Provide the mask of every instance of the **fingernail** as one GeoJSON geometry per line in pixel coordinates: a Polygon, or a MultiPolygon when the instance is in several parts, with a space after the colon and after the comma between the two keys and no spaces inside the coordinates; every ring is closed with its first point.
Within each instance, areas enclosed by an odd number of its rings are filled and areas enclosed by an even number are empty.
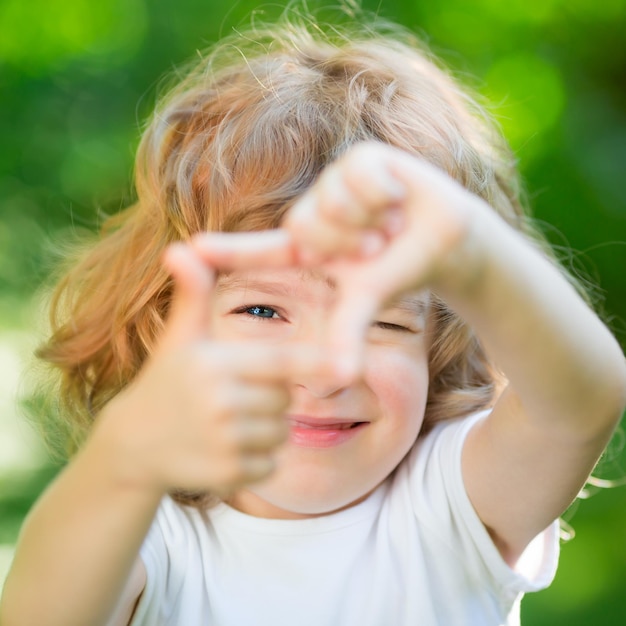
{"type": "Polygon", "coordinates": [[[298,260],[302,265],[307,266],[311,266],[319,263],[319,258],[317,254],[313,251],[309,249],[301,249],[298,253],[298,260]]]}
{"type": "Polygon", "coordinates": [[[391,200],[399,201],[405,198],[406,190],[404,185],[390,174],[384,170],[379,172],[379,183],[391,200]]]}
{"type": "Polygon", "coordinates": [[[391,236],[395,236],[404,230],[406,223],[405,211],[399,207],[395,207],[388,210],[385,215],[383,223],[384,232],[391,236]]]}
{"type": "Polygon", "coordinates": [[[376,254],[382,250],[385,242],[383,237],[378,231],[368,231],[362,236],[360,244],[360,252],[362,256],[369,257],[376,254]]]}

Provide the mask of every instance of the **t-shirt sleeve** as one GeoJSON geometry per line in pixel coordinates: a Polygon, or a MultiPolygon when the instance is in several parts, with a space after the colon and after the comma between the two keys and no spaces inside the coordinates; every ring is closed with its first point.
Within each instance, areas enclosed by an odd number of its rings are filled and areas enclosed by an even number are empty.
{"type": "Polygon", "coordinates": [[[140,555],[146,570],[146,584],[132,619],[131,626],[164,626],[170,623],[180,601],[180,591],[184,580],[189,550],[188,541],[189,533],[185,532],[186,517],[183,511],[169,498],[164,498],[148,534],[140,550],[140,555]]]}
{"type": "Polygon", "coordinates": [[[408,460],[409,479],[414,511],[419,520],[440,543],[446,545],[467,570],[467,574],[477,581],[490,581],[497,593],[511,601],[521,593],[535,591],[545,588],[551,583],[556,572],[559,550],[559,528],[557,520],[531,541],[513,569],[503,559],[469,500],[463,481],[461,466],[461,454],[466,437],[473,425],[487,415],[488,411],[462,419],[438,425],[414,447],[408,460]]]}

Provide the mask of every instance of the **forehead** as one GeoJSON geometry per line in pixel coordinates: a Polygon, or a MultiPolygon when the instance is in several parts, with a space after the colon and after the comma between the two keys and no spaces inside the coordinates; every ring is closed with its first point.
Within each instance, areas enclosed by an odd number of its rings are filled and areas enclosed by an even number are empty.
{"type": "MultiPolygon", "coordinates": [[[[218,294],[225,294],[239,291],[252,292],[273,296],[294,297],[307,300],[313,299],[317,296],[335,296],[339,288],[336,280],[323,271],[310,269],[294,269],[290,268],[278,270],[262,270],[246,271],[238,270],[220,274],[217,282],[216,289],[218,294]]],[[[393,309],[415,315],[424,315],[429,305],[429,295],[427,291],[409,292],[385,302],[381,308],[385,310],[393,309]]]]}
{"type": "Polygon", "coordinates": [[[266,270],[237,270],[221,273],[218,278],[216,288],[218,293],[225,293],[238,290],[249,290],[262,291],[266,293],[275,293],[279,295],[293,295],[308,288],[324,288],[334,293],[337,289],[336,280],[319,270],[286,268],[279,270],[270,269],[266,270]]]}

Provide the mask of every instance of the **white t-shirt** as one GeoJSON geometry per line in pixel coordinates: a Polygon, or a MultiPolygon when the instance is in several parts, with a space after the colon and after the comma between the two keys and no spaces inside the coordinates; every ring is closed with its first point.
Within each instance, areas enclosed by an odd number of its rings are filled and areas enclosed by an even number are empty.
{"type": "Polygon", "coordinates": [[[519,624],[519,603],[522,593],[547,587],[555,573],[558,556],[558,528],[556,522],[532,542],[513,571],[504,562],[467,498],[461,475],[461,449],[469,428],[480,416],[441,424],[419,441],[392,476],[363,502],[338,513],[306,520],[277,520],[254,518],[221,504],[209,510],[206,516],[165,498],[140,553],[147,569],[147,584],[131,625],[135,626],[498,626],[519,624]]]}

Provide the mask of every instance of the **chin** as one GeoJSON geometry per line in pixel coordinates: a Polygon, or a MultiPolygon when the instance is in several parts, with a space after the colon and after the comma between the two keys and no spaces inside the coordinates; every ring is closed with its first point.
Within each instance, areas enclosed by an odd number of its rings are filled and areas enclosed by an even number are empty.
{"type": "Polygon", "coordinates": [[[340,485],[337,480],[311,480],[303,481],[281,480],[281,476],[276,476],[256,485],[250,486],[247,490],[257,498],[265,502],[268,506],[276,510],[277,515],[280,511],[297,516],[318,516],[332,513],[346,508],[362,501],[376,488],[380,481],[362,485],[340,485]]]}

